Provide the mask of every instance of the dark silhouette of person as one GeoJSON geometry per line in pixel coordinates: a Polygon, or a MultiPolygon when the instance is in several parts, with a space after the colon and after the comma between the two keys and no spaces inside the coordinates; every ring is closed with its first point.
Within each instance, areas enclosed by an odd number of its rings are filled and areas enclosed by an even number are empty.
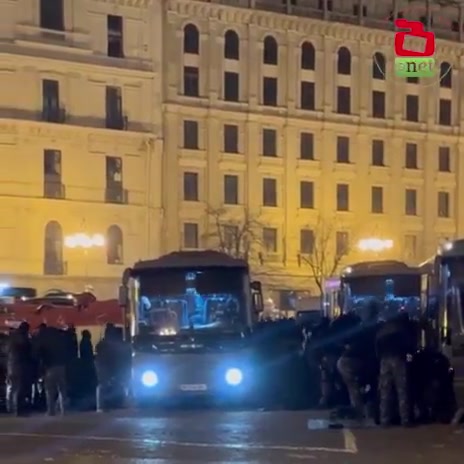
{"type": "Polygon", "coordinates": [[[8,382],[7,401],[7,408],[9,412],[18,415],[24,412],[24,400],[27,394],[31,392],[32,386],[31,379],[31,375],[33,360],[33,354],[31,341],[29,335],[29,324],[23,321],[18,328],[11,334],[7,350],[7,378],[8,382]]]}

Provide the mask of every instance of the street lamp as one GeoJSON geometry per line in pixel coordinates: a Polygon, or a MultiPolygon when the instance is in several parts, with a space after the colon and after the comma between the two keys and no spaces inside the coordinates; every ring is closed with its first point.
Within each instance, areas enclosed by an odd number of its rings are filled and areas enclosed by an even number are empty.
{"type": "Polygon", "coordinates": [[[89,255],[88,251],[92,248],[101,248],[105,246],[106,242],[105,237],[101,234],[96,234],[90,235],[83,233],[77,233],[65,237],[64,243],[66,248],[75,249],[81,249],[84,251],[85,267],[85,275],[86,279],[88,278],[89,262],[89,255]]]}
{"type": "Polygon", "coordinates": [[[377,253],[392,249],[394,244],[392,240],[388,239],[370,238],[365,238],[367,239],[362,239],[358,241],[357,246],[360,251],[367,252],[375,252],[377,253]]]}
{"type": "Polygon", "coordinates": [[[88,235],[84,233],[77,233],[65,237],[65,246],[68,248],[80,248],[87,249],[97,247],[105,247],[105,237],[101,234],[88,235]]]}

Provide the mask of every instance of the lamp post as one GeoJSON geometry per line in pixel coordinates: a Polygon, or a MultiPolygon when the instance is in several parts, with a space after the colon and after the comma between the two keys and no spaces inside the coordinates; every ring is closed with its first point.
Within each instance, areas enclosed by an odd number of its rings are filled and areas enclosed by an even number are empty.
{"type": "Polygon", "coordinates": [[[392,249],[394,245],[393,240],[389,239],[383,239],[377,238],[371,237],[373,238],[367,238],[359,240],[357,244],[358,249],[363,252],[368,252],[381,253],[388,250],[392,249]]]}
{"type": "Polygon", "coordinates": [[[84,251],[85,263],[85,277],[88,278],[88,253],[89,249],[94,248],[103,248],[106,243],[105,237],[101,234],[96,234],[90,235],[83,233],[77,233],[65,237],[64,243],[66,248],[75,249],[81,249],[84,251]]]}

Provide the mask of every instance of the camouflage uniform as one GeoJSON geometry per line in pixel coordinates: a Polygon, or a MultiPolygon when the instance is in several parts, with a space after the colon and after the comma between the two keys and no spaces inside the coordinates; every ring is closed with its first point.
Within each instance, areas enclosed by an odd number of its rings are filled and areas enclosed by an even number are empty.
{"type": "Polygon", "coordinates": [[[364,401],[361,389],[361,377],[363,366],[362,361],[356,358],[342,356],[338,361],[337,366],[341,376],[347,388],[349,395],[350,403],[356,414],[359,418],[363,418],[365,415],[364,401]]]}
{"type": "Polygon", "coordinates": [[[336,387],[336,375],[337,357],[331,354],[323,356],[320,362],[320,385],[321,391],[320,406],[326,407],[330,405],[334,398],[336,387]]]}
{"type": "Polygon", "coordinates": [[[398,401],[398,409],[402,425],[409,425],[411,417],[409,386],[407,360],[399,357],[391,356],[386,356],[381,358],[380,363],[379,388],[380,412],[380,421],[382,425],[390,425],[392,418],[393,388],[396,392],[398,401]]]}

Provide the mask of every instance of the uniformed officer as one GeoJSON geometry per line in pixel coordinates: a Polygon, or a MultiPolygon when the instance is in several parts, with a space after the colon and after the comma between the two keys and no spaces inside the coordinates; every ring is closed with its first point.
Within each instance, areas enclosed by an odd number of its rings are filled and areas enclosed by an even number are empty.
{"type": "Polygon", "coordinates": [[[364,365],[363,355],[366,349],[362,346],[361,327],[361,321],[359,317],[353,314],[349,314],[341,316],[347,319],[344,323],[344,331],[341,333],[343,345],[343,351],[337,363],[338,370],[347,388],[350,400],[351,407],[352,407],[357,419],[363,419],[365,416],[364,403],[361,391],[362,381],[361,382],[364,365]]]}
{"type": "Polygon", "coordinates": [[[413,328],[410,323],[408,316],[404,311],[399,313],[386,315],[386,320],[380,327],[376,336],[376,350],[380,360],[379,393],[380,423],[384,426],[392,425],[393,416],[391,407],[394,398],[393,389],[396,393],[399,414],[402,426],[411,426],[410,382],[408,372],[408,363],[416,349],[416,341],[413,328]]]}

